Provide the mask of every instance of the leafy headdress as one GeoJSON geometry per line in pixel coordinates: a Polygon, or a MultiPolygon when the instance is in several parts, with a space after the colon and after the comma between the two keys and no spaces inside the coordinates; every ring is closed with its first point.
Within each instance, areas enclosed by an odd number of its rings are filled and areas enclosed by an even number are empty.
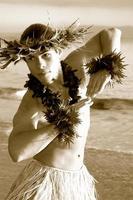
{"type": "Polygon", "coordinates": [[[13,41],[8,41],[4,39],[0,38],[0,68],[4,69],[5,68],[12,62],[15,64],[21,60],[31,56],[35,53],[39,51],[41,53],[45,52],[43,51],[47,51],[51,48],[53,48],[56,50],[60,50],[71,46],[72,43],[77,42],[81,42],[81,40],[85,35],[89,33],[90,26],[86,28],[84,27],[77,27],[77,21],[76,21],[66,28],[58,29],[53,30],[47,24],[45,32],[43,33],[43,37],[38,38],[37,40],[34,36],[34,32],[33,31],[32,37],[27,37],[25,41],[25,42],[15,40],[13,41]],[[52,32],[53,33],[48,36],[49,27],[52,31],[52,32]],[[44,36],[47,35],[47,37],[44,36]]]}

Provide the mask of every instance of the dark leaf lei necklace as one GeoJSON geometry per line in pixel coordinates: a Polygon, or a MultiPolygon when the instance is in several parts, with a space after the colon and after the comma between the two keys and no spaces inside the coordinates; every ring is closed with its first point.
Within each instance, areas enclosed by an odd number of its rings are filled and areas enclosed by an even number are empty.
{"type": "Polygon", "coordinates": [[[77,136],[74,130],[74,126],[79,123],[80,123],[80,121],[78,117],[78,112],[73,108],[69,105],[76,103],[80,98],[81,97],[77,95],[78,93],[78,89],[80,82],[78,78],[75,74],[76,70],[72,70],[71,67],[62,61],[61,60],[62,72],[63,70],[64,86],[69,88],[69,93],[70,99],[67,104],[68,105],[64,105],[63,101],[60,100],[60,94],[59,92],[55,92],[51,90],[46,86],[41,83],[38,79],[31,74],[28,74],[29,79],[24,86],[25,87],[33,91],[33,93],[32,97],[35,98],[33,97],[41,98],[42,103],[46,109],[47,110],[43,113],[46,119],[49,123],[54,124],[59,133],[58,136],[59,141],[68,143],[69,145],[71,141],[72,143],[75,136],[77,136]]]}

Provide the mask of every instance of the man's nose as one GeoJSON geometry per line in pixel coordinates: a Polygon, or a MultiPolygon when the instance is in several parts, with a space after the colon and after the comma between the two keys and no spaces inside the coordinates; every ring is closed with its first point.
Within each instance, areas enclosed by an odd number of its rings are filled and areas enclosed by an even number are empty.
{"type": "Polygon", "coordinates": [[[44,67],[44,64],[40,64],[40,69],[44,69],[45,65],[44,67]]]}
{"type": "Polygon", "coordinates": [[[42,68],[46,67],[46,61],[40,57],[38,57],[38,64],[39,64],[41,69],[44,69],[42,68]]]}

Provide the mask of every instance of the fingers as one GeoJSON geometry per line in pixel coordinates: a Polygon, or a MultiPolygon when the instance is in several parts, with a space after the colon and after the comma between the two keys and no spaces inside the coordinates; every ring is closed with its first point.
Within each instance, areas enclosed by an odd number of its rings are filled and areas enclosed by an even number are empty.
{"type": "Polygon", "coordinates": [[[107,75],[103,77],[102,77],[101,81],[98,81],[98,89],[96,91],[97,94],[101,93],[104,89],[107,84],[111,79],[111,75],[107,75]]]}
{"type": "Polygon", "coordinates": [[[111,79],[111,76],[107,70],[103,70],[98,72],[97,73],[92,75],[90,79],[89,85],[88,86],[87,95],[93,98],[97,96],[95,95],[97,95],[102,92],[107,84],[111,79]]]}
{"type": "Polygon", "coordinates": [[[73,108],[77,110],[86,105],[90,105],[90,107],[93,103],[92,99],[90,98],[86,98],[79,101],[79,102],[72,105],[70,106],[73,108]]]}
{"type": "Polygon", "coordinates": [[[96,82],[94,86],[93,91],[91,95],[94,99],[100,91],[101,87],[101,82],[98,80],[96,80],[96,82]]]}
{"type": "Polygon", "coordinates": [[[92,106],[94,102],[93,102],[91,98],[91,101],[86,102],[86,105],[92,106]]]}
{"type": "Polygon", "coordinates": [[[78,109],[85,105],[87,102],[88,101],[87,98],[85,99],[83,99],[77,103],[75,103],[77,104],[73,106],[77,109],[78,109]]]}
{"type": "MultiPolygon", "coordinates": [[[[93,98],[89,97],[85,99],[84,100],[84,104],[83,102],[82,106],[85,105],[90,105],[90,107],[93,103],[92,99],[93,98]]],[[[81,101],[82,101],[82,100],[81,99],[81,101]]]]}
{"type": "Polygon", "coordinates": [[[95,76],[96,75],[91,75],[91,76],[88,87],[87,92],[87,96],[92,97],[93,93],[94,95],[95,87],[97,80],[95,76]]]}

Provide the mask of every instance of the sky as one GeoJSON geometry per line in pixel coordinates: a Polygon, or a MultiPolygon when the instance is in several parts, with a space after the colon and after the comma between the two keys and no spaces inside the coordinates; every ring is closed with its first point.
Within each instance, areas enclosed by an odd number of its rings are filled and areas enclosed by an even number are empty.
{"type": "Polygon", "coordinates": [[[87,0],[32,0],[0,0],[0,32],[20,32],[26,28],[29,25],[36,22],[41,23],[46,23],[50,22],[53,26],[60,26],[72,23],[74,21],[79,18],[81,25],[107,26],[128,26],[133,27],[133,1],[129,0],[108,0],[110,1],[104,0],[100,1],[96,0],[91,1],[87,0]]]}
{"type": "Polygon", "coordinates": [[[101,0],[103,1],[97,0],[0,0],[0,3],[4,3],[21,4],[26,4],[24,3],[29,4],[33,3],[36,4],[40,4],[40,3],[42,4],[56,6],[54,5],[61,6],[76,6],[74,5],[81,6],[88,6],[105,7],[118,7],[118,8],[122,7],[126,8],[124,7],[129,7],[133,6],[133,1],[131,0],[101,0]]]}

